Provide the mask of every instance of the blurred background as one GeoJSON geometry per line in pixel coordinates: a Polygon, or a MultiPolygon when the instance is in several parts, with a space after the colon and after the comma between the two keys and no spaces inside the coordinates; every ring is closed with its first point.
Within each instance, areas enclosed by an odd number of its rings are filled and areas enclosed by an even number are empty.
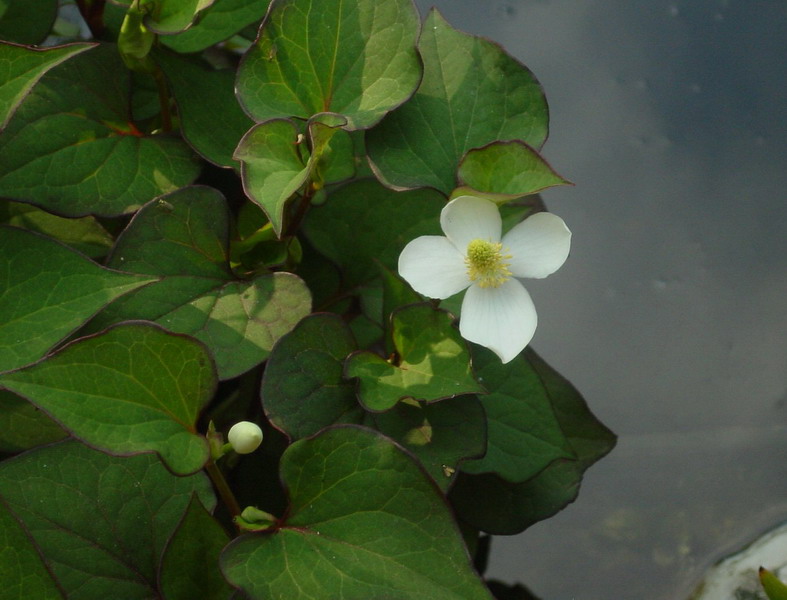
{"type": "Polygon", "coordinates": [[[417,0],[422,16],[434,4],[455,28],[496,40],[534,72],[545,89],[551,112],[551,134],[542,152],[555,169],[577,185],[545,192],[548,208],[565,219],[575,236],[568,264],[548,279],[528,283],[541,318],[533,347],[578,387],[597,416],[620,436],[617,448],[587,472],[578,500],[563,512],[517,536],[494,539],[489,576],[526,583],[542,600],[671,600],[687,598],[710,565],[787,519],[787,3],[782,0],[506,0],[417,0]]]}

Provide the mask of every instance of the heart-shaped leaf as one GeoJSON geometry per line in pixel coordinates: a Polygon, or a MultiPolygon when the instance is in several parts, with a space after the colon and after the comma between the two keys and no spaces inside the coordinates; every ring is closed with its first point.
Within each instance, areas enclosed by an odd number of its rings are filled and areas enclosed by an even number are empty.
{"type": "Polygon", "coordinates": [[[238,163],[233,158],[233,153],[240,140],[253,123],[241,109],[234,94],[234,71],[211,69],[204,61],[162,51],[154,54],[155,60],[165,73],[177,103],[183,136],[199,154],[219,166],[238,167],[238,163]]]}
{"type": "Polygon", "coordinates": [[[492,599],[470,565],[464,545],[442,496],[434,484],[401,448],[380,434],[355,426],[342,426],[326,430],[314,437],[298,441],[287,449],[281,459],[281,477],[289,492],[290,504],[286,520],[274,531],[244,536],[233,541],[221,556],[222,569],[230,582],[244,591],[251,599],[286,598],[290,600],[325,598],[340,600],[375,598],[406,598],[410,600],[492,599]]]}
{"type": "Polygon", "coordinates": [[[3,584],[3,598],[11,599],[62,600],[63,596],[48,570],[32,540],[15,516],[0,497],[0,548],[3,548],[3,559],[0,563],[0,580],[3,584]]]}
{"type": "Polygon", "coordinates": [[[574,459],[575,455],[555,415],[550,397],[541,379],[524,354],[504,365],[492,352],[478,346],[473,346],[473,363],[479,378],[490,392],[482,401],[488,420],[488,449],[483,458],[465,463],[462,468],[465,472],[474,474],[495,473],[506,480],[515,483],[529,480],[557,459],[574,459]]]}
{"type": "Polygon", "coordinates": [[[538,149],[547,137],[548,115],[546,102],[541,87],[530,71],[492,42],[455,31],[434,8],[425,21],[418,47],[424,63],[424,77],[415,95],[367,134],[367,149],[377,175],[387,185],[397,188],[433,187],[447,194],[456,186],[457,169],[461,159],[470,150],[498,140],[521,140],[538,149]]]}
{"type": "Polygon", "coordinates": [[[484,393],[483,389],[474,378],[470,365],[470,354],[466,344],[453,325],[453,317],[447,312],[435,309],[429,304],[419,304],[402,308],[392,315],[392,332],[394,345],[398,354],[398,361],[394,364],[371,352],[356,352],[347,359],[345,367],[345,376],[358,379],[359,398],[366,409],[377,412],[389,410],[402,398],[411,398],[430,402],[463,394],[484,393]]]}
{"type": "Polygon", "coordinates": [[[147,3],[146,8],[151,7],[144,21],[146,27],[152,31],[161,34],[173,34],[186,30],[198,17],[202,11],[208,8],[213,4],[214,0],[155,0],[147,3]]]}
{"type": "Polygon", "coordinates": [[[304,319],[288,334],[279,340],[273,350],[266,366],[261,388],[261,396],[265,412],[270,422],[294,440],[314,434],[323,428],[336,423],[361,423],[363,411],[357,401],[354,384],[343,379],[342,374],[345,357],[356,349],[356,344],[348,328],[338,316],[326,314],[314,314],[304,319]]]}
{"type": "Polygon", "coordinates": [[[303,230],[316,249],[341,267],[347,287],[354,287],[379,276],[379,265],[382,264],[392,270],[396,270],[399,255],[406,244],[419,235],[440,235],[439,214],[445,203],[445,197],[433,190],[420,190],[408,192],[395,192],[384,187],[371,178],[352,182],[330,193],[327,202],[310,210],[304,222],[303,230]]]}
{"type": "Polygon", "coordinates": [[[21,102],[39,80],[47,71],[75,55],[95,46],[91,44],[72,44],[44,49],[30,48],[0,41],[0,131],[2,131],[21,102]]]}
{"type": "Polygon", "coordinates": [[[130,118],[130,76],[114,46],[101,45],[88,52],[77,55],[44,76],[29,94],[0,136],[0,195],[41,206],[51,212],[67,216],[102,215],[107,216],[131,213],[150,199],[188,184],[199,174],[199,165],[189,147],[179,138],[166,135],[144,135],[130,118]]]}
{"type": "Polygon", "coordinates": [[[221,551],[230,540],[225,530],[210,514],[196,496],[192,496],[186,511],[168,543],[161,559],[160,584],[163,597],[167,600],[192,600],[199,598],[214,600],[227,600],[234,591],[224,578],[219,569],[218,560],[221,551]]]}
{"type": "Polygon", "coordinates": [[[227,261],[228,208],[222,194],[211,188],[195,186],[183,189],[151,202],[141,209],[118,240],[108,264],[133,272],[164,276],[162,281],[154,284],[142,294],[129,295],[124,301],[111,305],[91,322],[89,331],[96,331],[111,324],[130,319],[154,320],[171,331],[190,335],[204,342],[214,357],[220,379],[229,379],[247,371],[266,359],[275,342],[312,310],[309,292],[302,280],[293,274],[281,272],[260,275],[252,280],[237,280],[232,277],[227,261]]]}
{"type": "Polygon", "coordinates": [[[0,39],[27,45],[39,44],[47,37],[57,16],[58,8],[58,0],[1,0],[0,5],[0,39]]]}
{"type": "Polygon", "coordinates": [[[215,372],[208,353],[201,344],[188,337],[169,333],[157,326],[145,322],[122,325],[95,336],[77,340],[39,362],[19,370],[0,374],[0,385],[26,398],[53,417],[59,424],[90,445],[115,454],[124,455],[142,452],[157,452],[176,474],[194,473],[206,463],[209,454],[206,439],[196,433],[196,419],[215,391],[215,372]]]}
{"type": "Polygon", "coordinates": [[[185,31],[174,35],[169,35],[161,38],[161,42],[165,45],[180,53],[191,53],[198,52],[228,38],[250,25],[261,20],[267,9],[267,2],[250,2],[246,0],[216,0],[213,4],[201,13],[198,22],[185,31]]]}
{"type": "MultiPolygon", "coordinates": [[[[75,441],[67,441],[23,454],[0,464],[0,504],[5,502],[14,517],[23,524],[26,537],[41,553],[47,569],[67,598],[78,600],[108,599],[139,600],[161,597],[157,584],[159,560],[193,495],[211,511],[215,502],[208,478],[201,473],[188,477],[175,477],[153,456],[113,457],[91,449],[75,441]]],[[[14,597],[35,599],[55,596],[33,595],[14,597]]],[[[12,581],[2,580],[7,591],[12,581]]]]}
{"type": "Polygon", "coordinates": [[[50,239],[21,229],[0,226],[0,316],[0,371],[15,369],[38,359],[102,308],[123,294],[152,282],[156,278],[127,274],[103,268],[76,252],[50,239]]]}
{"type": "Polygon", "coordinates": [[[251,116],[259,122],[279,117],[295,117],[306,119],[323,112],[339,113],[347,117],[347,129],[364,129],[379,121],[383,115],[408,99],[417,86],[422,72],[415,46],[419,25],[418,15],[411,0],[273,0],[262,24],[258,38],[244,58],[238,71],[237,92],[241,102],[251,116]]]}
{"type": "Polygon", "coordinates": [[[553,186],[570,184],[558,175],[539,153],[525,143],[518,141],[494,142],[484,147],[471,150],[465,155],[459,166],[459,181],[469,188],[465,193],[481,192],[485,195],[494,195],[499,202],[505,202],[520,197],[536,193],[553,186]]]}
{"type": "Polygon", "coordinates": [[[25,399],[6,390],[0,389],[0,452],[15,453],[37,446],[57,441],[69,435],[42,411],[25,399]]]}

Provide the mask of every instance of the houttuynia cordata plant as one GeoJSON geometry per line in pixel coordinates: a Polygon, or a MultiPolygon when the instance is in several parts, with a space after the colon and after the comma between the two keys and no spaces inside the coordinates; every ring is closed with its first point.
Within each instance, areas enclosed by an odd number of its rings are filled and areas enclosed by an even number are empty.
{"type": "Polygon", "coordinates": [[[591,415],[580,394],[530,348],[537,316],[522,279],[551,275],[567,260],[571,234],[562,219],[545,211],[537,192],[566,182],[538,154],[547,136],[548,112],[543,90],[531,72],[495,43],[454,30],[435,9],[422,18],[409,0],[76,0],[1,0],[0,5],[0,301],[0,466],[0,596],[24,600],[238,599],[423,600],[526,598],[524,588],[483,580],[490,534],[514,534],[560,510],[575,498],[583,472],[614,446],[614,436],[591,415]]]}

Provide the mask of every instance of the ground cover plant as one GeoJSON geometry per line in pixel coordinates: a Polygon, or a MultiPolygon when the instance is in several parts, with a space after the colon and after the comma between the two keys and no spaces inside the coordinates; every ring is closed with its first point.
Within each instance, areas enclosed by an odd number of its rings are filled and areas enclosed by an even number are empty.
{"type": "Polygon", "coordinates": [[[571,233],[562,219],[546,211],[537,193],[566,182],[538,153],[548,133],[548,108],[534,74],[493,42],[457,31],[434,9],[422,19],[410,0],[77,0],[70,13],[55,0],[0,0],[0,445],[1,597],[25,599],[439,599],[531,598],[525,588],[483,580],[490,536],[516,534],[574,501],[584,471],[614,446],[614,436],[594,418],[578,391],[530,347],[538,319],[526,285],[557,271],[569,255],[571,233]]]}

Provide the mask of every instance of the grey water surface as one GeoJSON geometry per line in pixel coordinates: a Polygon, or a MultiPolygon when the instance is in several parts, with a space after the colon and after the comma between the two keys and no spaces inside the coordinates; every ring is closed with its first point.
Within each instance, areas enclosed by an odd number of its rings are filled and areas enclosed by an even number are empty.
{"type": "Polygon", "coordinates": [[[595,414],[621,437],[617,449],[587,472],[578,500],[560,514],[514,537],[494,539],[489,575],[526,584],[543,600],[678,600],[687,598],[709,565],[787,519],[787,6],[783,0],[445,0],[417,2],[423,14],[433,3],[456,28],[497,41],[532,70],[544,86],[550,106],[552,131],[543,152],[556,170],[577,185],[545,192],[547,207],[564,218],[574,233],[572,255],[559,273],[529,285],[541,318],[533,346],[581,390],[595,414]]]}

